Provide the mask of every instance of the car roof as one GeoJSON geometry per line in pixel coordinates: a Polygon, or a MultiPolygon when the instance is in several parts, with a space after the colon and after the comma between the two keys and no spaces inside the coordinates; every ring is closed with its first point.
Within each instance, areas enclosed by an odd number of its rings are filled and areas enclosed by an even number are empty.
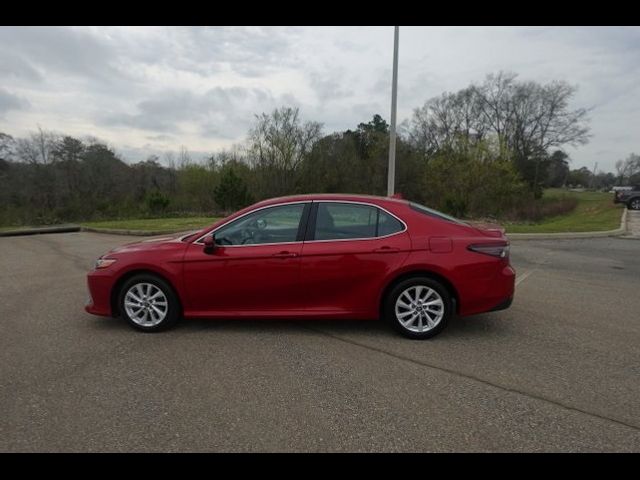
{"type": "Polygon", "coordinates": [[[405,205],[409,202],[405,199],[361,194],[329,193],[323,193],[321,194],[305,194],[285,196],[264,200],[256,204],[261,206],[287,202],[308,201],[320,201],[324,200],[372,203],[383,205],[405,205]]]}

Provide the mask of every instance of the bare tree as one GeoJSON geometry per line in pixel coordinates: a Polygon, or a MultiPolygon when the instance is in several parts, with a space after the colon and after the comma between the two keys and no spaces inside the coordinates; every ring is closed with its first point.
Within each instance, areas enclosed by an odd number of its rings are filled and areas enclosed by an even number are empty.
{"type": "Polygon", "coordinates": [[[16,142],[12,136],[4,133],[0,131],[0,160],[12,160],[15,155],[16,142]]]}
{"type": "Polygon", "coordinates": [[[457,138],[462,136],[476,140],[481,140],[485,135],[487,127],[481,120],[478,102],[475,96],[475,92],[471,87],[455,93],[445,93],[439,97],[428,100],[422,107],[415,109],[409,130],[409,139],[422,153],[425,158],[444,148],[450,148],[457,138]]]}
{"type": "Polygon", "coordinates": [[[316,141],[320,139],[322,126],[317,122],[301,122],[298,108],[283,107],[267,114],[256,115],[256,124],[249,134],[249,144],[248,153],[253,165],[273,175],[272,179],[277,185],[273,193],[282,193],[289,192],[293,186],[293,175],[303,160],[311,151],[316,141]]]}
{"type": "Polygon", "coordinates": [[[615,167],[617,175],[618,183],[619,185],[623,185],[633,176],[640,173],[640,156],[632,153],[624,160],[619,160],[615,163],[615,167]]]}
{"type": "Polygon", "coordinates": [[[190,155],[187,148],[183,145],[181,145],[178,155],[178,162],[179,168],[184,168],[191,164],[192,162],[190,155]]]}
{"type": "Polygon", "coordinates": [[[548,156],[548,149],[570,145],[575,146],[587,143],[589,136],[587,110],[583,108],[572,110],[569,104],[577,88],[561,81],[555,81],[545,84],[517,81],[517,74],[500,72],[488,76],[481,85],[473,85],[454,94],[446,94],[427,101],[423,107],[415,110],[410,135],[411,141],[427,155],[450,145],[452,140],[459,136],[480,140],[488,135],[496,137],[504,151],[510,153],[521,172],[531,185],[537,185],[540,161],[548,156]],[[527,165],[533,162],[531,169],[527,165]]]}
{"type": "Polygon", "coordinates": [[[38,131],[30,133],[28,137],[18,139],[16,143],[16,153],[19,159],[25,162],[33,164],[39,164],[48,165],[53,159],[53,153],[59,140],[59,135],[49,131],[45,131],[38,125],[38,131]]]}

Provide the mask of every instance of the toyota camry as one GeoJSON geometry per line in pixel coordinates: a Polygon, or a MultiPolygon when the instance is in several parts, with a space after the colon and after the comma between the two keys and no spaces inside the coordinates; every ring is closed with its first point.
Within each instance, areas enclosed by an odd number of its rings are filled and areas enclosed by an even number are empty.
{"type": "Polygon", "coordinates": [[[501,228],[489,225],[472,225],[416,203],[401,199],[360,195],[324,194],[294,196],[265,200],[244,209],[198,232],[131,243],[112,250],[99,258],[88,276],[89,299],[84,309],[91,314],[122,317],[134,328],[147,332],[163,331],[182,318],[293,319],[383,319],[407,337],[421,339],[432,337],[442,331],[454,315],[464,316],[508,308],[513,300],[515,273],[509,261],[509,243],[501,228]]]}

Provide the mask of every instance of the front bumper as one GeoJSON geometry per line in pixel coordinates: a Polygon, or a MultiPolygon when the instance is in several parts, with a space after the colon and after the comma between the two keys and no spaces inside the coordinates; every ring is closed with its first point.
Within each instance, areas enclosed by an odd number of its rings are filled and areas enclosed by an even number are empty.
{"type": "Polygon", "coordinates": [[[91,314],[105,316],[112,316],[111,301],[111,291],[113,283],[113,276],[94,270],[87,275],[87,284],[89,292],[89,297],[85,306],[85,311],[91,314]]]}

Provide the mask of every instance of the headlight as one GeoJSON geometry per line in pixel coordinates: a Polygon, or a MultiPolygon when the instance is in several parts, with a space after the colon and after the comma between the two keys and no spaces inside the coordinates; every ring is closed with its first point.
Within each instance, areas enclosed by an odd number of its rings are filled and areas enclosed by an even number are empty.
{"type": "Polygon", "coordinates": [[[111,265],[116,262],[116,259],[104,258],[98,258],[96,261],[95,265],[95,269],[101,269],[109,267],[111,265]]]}

